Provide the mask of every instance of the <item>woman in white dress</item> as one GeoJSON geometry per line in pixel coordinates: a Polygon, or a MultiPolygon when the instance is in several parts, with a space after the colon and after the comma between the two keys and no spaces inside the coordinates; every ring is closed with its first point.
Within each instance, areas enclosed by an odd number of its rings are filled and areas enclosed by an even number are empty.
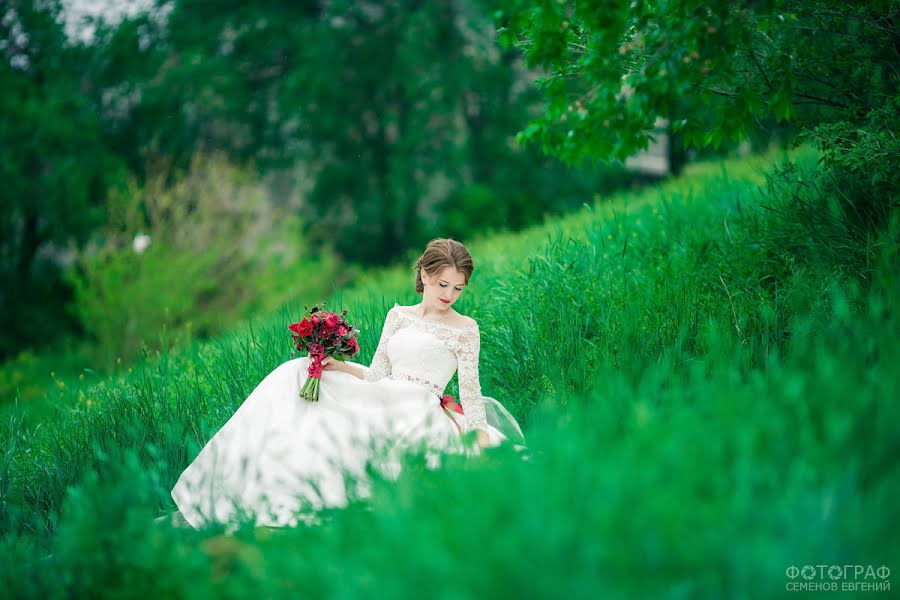
{"type": "Polygon", "coordinates": [[[232,523],[237,516],[255,517],[257,525],[290,526],[321,508],[343,506],[352,498],[368,495],[367,464],[393,479],[399,475],[402,452],[424,450],[429,468],[437,468],[442,452],[478,454],[482,448],[509,442],[519,446],[525,442],[519,424],[497,400],[481,395],[478,367],[481,334],[475,321],[452,310],[474,271],[471,255],[460,242],[446,238],[430,242],[416,265],[416,291],[423,296],[420,304],[390,308],[371,366],[325,358],[317,403],[304,400],[298,394],[307,377],[309,356],[287,361],[269,373],[179,477],[171,494],[181,514],[195,528],[211,522],[232,523]],[[457,370],[460,394],[459,403],[444,395],[444,389],[457,370]]]}

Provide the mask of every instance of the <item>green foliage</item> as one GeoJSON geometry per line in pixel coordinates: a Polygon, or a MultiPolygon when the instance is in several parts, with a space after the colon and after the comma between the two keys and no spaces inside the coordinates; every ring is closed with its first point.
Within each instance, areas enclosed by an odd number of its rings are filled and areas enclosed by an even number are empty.
{"type": "MultiPolygon", "coordinates": [[[[286,325],[299,306],[253,323],[249,329],[159,355],[125,377],[69,387],[54,427],[28,428],[13,420],[2,439],[6,459],[0,472],[2,549],[20,568],[0,571],[0,583],[15,596],[132,595],[137,588],[166,596],[385,596],[396,597],[496,595],[654,597],[776,595],[784,589],[790,564],[891,564],[898,552],[893,504],[900,486],[895,461],[897,397],[900,326],[897,309],[900,221],[894,213],[861,271],[833,265],[831,254],[783,249],[777,233],[789,220],[763,207],[779,201],[756,164],[690,165],[685,178],[647,191],[627,193],[522,233],[497,235],[471,244],[477,267],[460,309],[478,319],[483,335],[481,365],[483,392],[501,399],[526,426],[529,456],[498,450],[477,459],[449,460],[439,472],[419,468],[413,456],[398,483],[375,481],[371,503],[324,514],[321,524],[272,531],[247,526],[224,538],[219,527],[197,533],[152,519],[171,510],[167,494],[177,475],[266,373],[290,355],[286,325]]],[[[367,275],[336,299],[363,328],[360,363],[371,358],[386,309],[393,301],[414,302],[411,270],[400,267],[367,275]]],[[[817,155],[796,154],[796,173],[813,174],[817,155]]]]}
{"type": "Polygon", "coordinates": [[[103,219],[102,198],[106,186],[121,179],[122,165],[103,143],[100,120],[84,91],[84,79],[89,67],[79,49],[68,46],[59,18],[60,3],[22,1],[2,10],[0,20],[0,118],[0,238],[0,360],[30,344],[42,345],[73,329],[60,305],[69,292],[60,282],[60,265],[103,219]]]}
{"type": "Polygon", "coordinates": [[[497,228],[502,227],[509,217],[509,204],[501,203],[492,189],[485,186],[473,185],[460,190],[458,194],[450,199],[448,208],[444,216],[443,227],[446,236],[458,239],[464,239],[470,228],[473,215],[477,215],[478,220],[484,228],[497,228]]]}
{"type": "Polygon", "coordinates": [[[61,336],[85,334],[63,309],[75,293],[60,273],[107,221],[108,191],[162,176],[171,184],[182,178],[196,155],[219,155],[265,180],[271,173],[300,173],[295,200],[283,203],[273,193],[272,204],[292,206],[308,244],[364,264],[384,264],[446,230],[476,234],[483,226],[519,228],[538,221],[543,215],[580,206],[585,196],[608,192],[630,182],[622,169],[568,169],[534,149],[524,149],[512,141],[522,122],[540,108],[540,99],[516,49],[498,50],[490,22],[480,1],[388,2],[373,5],[350,2],[244,2],[239,9],[225,3],[189,0],[153,3],[147,11],[113,24],[97,23],[90,43],[64,37],[59,3],[22,0],[3,13],[2,38],[16,41],[0,48],[0,81],[5,91],[0,132],[0,172],[9,183],[0,194],[0,279],[0,314],[0,359],[47,345],[61,336]],[[472,201],[472,190],[482,190],[503,205],[489,222],[457,208],[472,201]]]}
{"type": "Polygon", "coordinates": [[[841,212],[857,239],[883,228],[890,217],[891,211],[900,205],[900,179],[896,166],[900,148],[896,133],[900,128],[900,94],[887,100],[885,104],[866,113],[863,126],[846,121],[820,125],[808,132],[807,137],[813,141],[822,154],[827,186],[822,195],[832,198],[837,210],[841,212]]]}
{"type": "Polygon", "coordinates": [[[580,208],[586,197],[600,197],[637,184],[636,177],[619,165],[603,165],[589,169],[585,166],[578,168],[567,168],[560,164],[550,164],[543,168],[534,169],[534,158],[521,156],[516,165],[508,165],[491,173],[489,183],[464,186],[450,194],[441,209],[441,214],[433,227],[424,229],[430,233],[427,237],[452,237],[466,239],[481,231],[509,229],[517,231],[539,222],[550,215],[561,214],[580,208]]]}
{"type": "Polygon", "coordinates": [[[501,27],[500,41],[523,50],[528,63],[549,71],[539,84],[547,100],[547,110],[519,134],[521,139],[540,142],[546,151],[567,158],[622,159],[645,146],[659,116],[667,119],[686,145],[718,147],[723,141],[749,138],[758,125],[770,119],[793,122],[805,128],[842,120],[856,124],[863,122],[866,114],[896,96],[898,79],[896,46],[898,6],[896,0],[838,4],[822,0],[769,0],[740,6],[726,0],[629,2],[600,0],[572,2],[548,0],[537,3],[512,0],[498,3],[497,19],[501,27]]]}
{"type": "Polygon", "coordinates": [[[302,226],[266,203],[262,187],[249,181],[247,175],[220,161],[195,161],[190,173],[170,187],[159,176],[140,188],[133,186],[110,198],[111,220],[94,246],[88,246],[69,277],[75,293],[71,309],[94,342],[93,368],[110,367],[119,356],[130,362],[142,348],[146,351],[162,350],[197,335],[211,336],[254,311],[271,310],[292,291],[302,298],[314,299],[330,290],[337,265],[327,253],[316,256],[309,251],[300,232],[302,226]],[[132,240],[139,235],[148,235],[151,243],[142,253],[132,249],[132,240]]]}
{"type": "MultiPolygon", "coordinates": [[[[385,263],[440,232],[459,198],[469,194],[468,188],[489,190],[508,207],[499,209],[510,216],[559,211],[559,196],[571,196],[592,185],[588,193],[611,191],[612,187],[596,187],[597,178],[589,169],[567,170],[551,159],[510,143],[518,127],[540,104],[517,50],[497,51],[489,20],[478,2],[385,2],[375,5],[345,2],[287,4],[264,2],[245,2],[238,12],[210,2],[175,1],[165,20],[144,16],[105,33],[95,52],[99,54],[97,76],[111,96],[103,115],[112,123],[111,142],[137,173],[145,170],[147,157],[183,169],[194,152],[222,151],[235,163],[253,162],[261,171],[301,161],[311,176],[312,189],[300,210],[311,244],[332,243],[341,256],[364,264],[385,263]],[[555,179],[555,186],[547,186],[541,179],[555,179]]],[[[482,220],[458,212],[448,218],[452,226],[478,231],[482,220]]]]}

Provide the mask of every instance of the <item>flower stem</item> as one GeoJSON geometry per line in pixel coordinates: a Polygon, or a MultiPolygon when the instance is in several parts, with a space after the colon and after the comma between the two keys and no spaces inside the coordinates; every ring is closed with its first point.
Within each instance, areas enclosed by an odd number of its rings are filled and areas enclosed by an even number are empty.
{"type": "Polygon", "coordinates": [[[318,402],[319,380],[318,378],[308,377],[304,385],[300,391],[300,397],[312,402],[318,402]]]}

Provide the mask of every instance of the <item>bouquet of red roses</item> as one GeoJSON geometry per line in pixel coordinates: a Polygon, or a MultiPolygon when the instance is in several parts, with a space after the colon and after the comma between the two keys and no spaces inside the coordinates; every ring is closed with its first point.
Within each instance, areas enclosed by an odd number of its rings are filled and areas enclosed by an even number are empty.
{"type": "Polygon", "coordinates": [[[323,368],[322,361],[327,355],[339,360],[347,360],[359,352],[357,338],[359,330],[345,322],[343,317],[347,314],[346,310],[339,314],[331,313],[314,306],[300,322],[289,325],[295,347],[301,352],[306,351],[311,355],[311,361],[308,370],[308,379],[300,391],[300,397],[313,402],[318,400],[319,384],[323,368]]]}

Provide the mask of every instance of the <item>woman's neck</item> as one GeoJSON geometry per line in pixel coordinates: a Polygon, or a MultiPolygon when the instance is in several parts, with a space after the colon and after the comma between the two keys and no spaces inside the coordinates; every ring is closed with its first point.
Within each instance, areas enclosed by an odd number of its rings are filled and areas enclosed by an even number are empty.
{"type": "Polygon", "coordinates": [[[440,322],[446,321],[451,309],[443,310],[432,308],[427,311],[424,302],[417,305],[417,313],[422,319],[431,321],[440,322]]]}

